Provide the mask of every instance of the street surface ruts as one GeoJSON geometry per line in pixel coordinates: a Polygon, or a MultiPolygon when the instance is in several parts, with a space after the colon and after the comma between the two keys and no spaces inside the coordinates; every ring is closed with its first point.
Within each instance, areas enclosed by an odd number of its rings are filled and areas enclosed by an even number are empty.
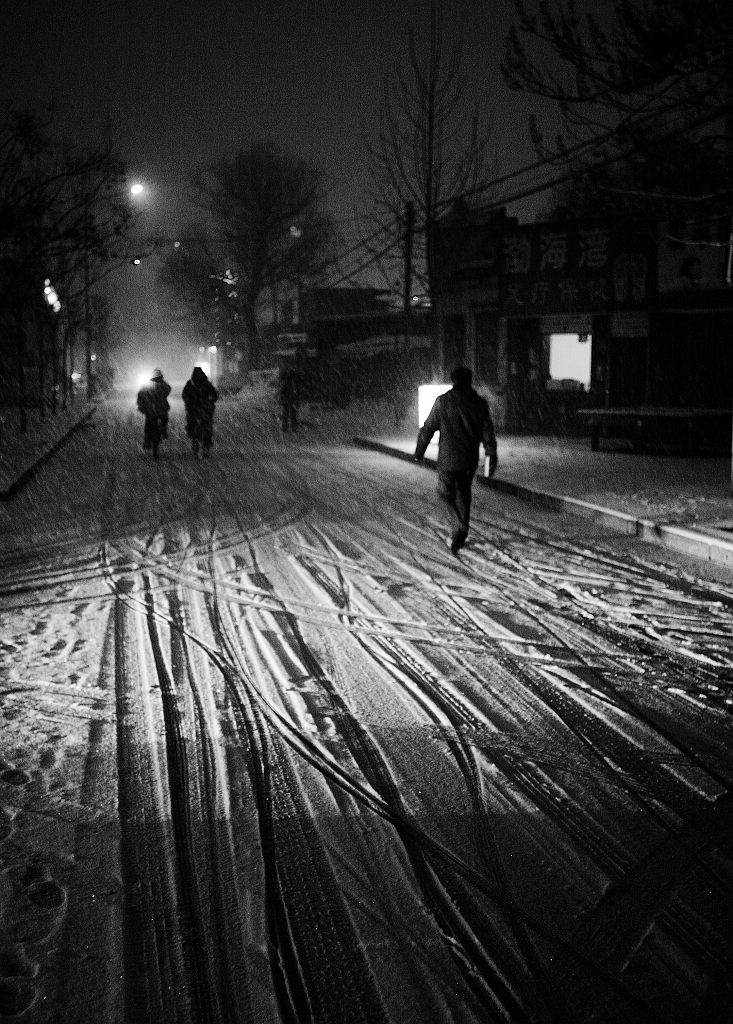
{"type": "Polygon", "coordinates": [[[79,790],[53,788],[52,776],[70,746],[58,738],[44,775],[20,764],[24,734],[17,713],[6,718],[18,742],[4,754],[0,783],[10,825],[1,833],[12,900],[42,880],[64,894],[48,936],[5,928],[0,1013],[32,1021],[205,1022],[565,1022],[719,1024],[733,1019],[733,757],[733,578],[705,578],[705,568],[486,491],[477,492],[469,544],[458,560],[447,550],[429,472],[375,453],[311,444],[238,419],[223,406],[215,457],[196,461],[174,435],[156,464],[138,452],[135,420],[110,407],[96,430],[69,443],[67,486],[97,443],[109,447],[104,473],[84,478],[87,496],[56,529],[35,509],[36,543],[5,545],[0,602],[6,709],[22,691],[25,711],[84,717],[79,790]],[[34,812],[68,822],[69,858],[48,852],[42,874],[23,881],[40,856],[24,855],[22,822],[34,812]],[[96,837],[108,862],[110,898],[82,914],[85,863],[96,837]],[[78,954],[87,924],[97,922],[100,999],[79,1009],[72,987],[93,978],[92,965],[78,954]]]}

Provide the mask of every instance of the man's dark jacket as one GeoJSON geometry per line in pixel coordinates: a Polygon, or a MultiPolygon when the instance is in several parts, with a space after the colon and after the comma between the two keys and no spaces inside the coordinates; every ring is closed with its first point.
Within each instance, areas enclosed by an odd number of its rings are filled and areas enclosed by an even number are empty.
{"type": "Polygon", "coordinates": [[[479,459],[479,445],[482,440],[487,454],[496,456],[496,439],[494,427],[487,402],[471,387],[454,387],[438,397],[418,435],[415,457],[421,460],[436,430],[440,431],[437,470],[447,472],[468,471],[475,472],[479,459]]]}
{"type": "Polygon", "coordinates": [[[139,391],[137,397],[137,406],[140,412],[148,416],[158,416],[167,418],[170,407],[168,399],[171,389],[170,385],[162,377],[150,380],[139,391]]]}
{"type": "Polygon", "coordinates": [[[212,420],[214,413],[214,407],[218,397],[217,390],[200,367],[195,367],[190,380],[184,385],[182,396],[188,420],[212,420]]]}

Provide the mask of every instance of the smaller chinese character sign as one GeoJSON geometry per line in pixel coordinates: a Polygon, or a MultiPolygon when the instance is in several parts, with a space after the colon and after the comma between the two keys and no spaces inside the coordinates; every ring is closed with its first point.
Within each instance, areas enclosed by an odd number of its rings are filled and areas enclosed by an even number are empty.
{"type": "Polygon", "coordinates": [[[647,307],[652,297],[655,279],[652,273],[655,263],[654,232],[636,224],[629,228],[622,222],[598,224],[583,221],[529,225],[508,230],[502,241],[500,308],[508,316],[584,312],[605,312],[617,309],[641,309],[647,307]]]}

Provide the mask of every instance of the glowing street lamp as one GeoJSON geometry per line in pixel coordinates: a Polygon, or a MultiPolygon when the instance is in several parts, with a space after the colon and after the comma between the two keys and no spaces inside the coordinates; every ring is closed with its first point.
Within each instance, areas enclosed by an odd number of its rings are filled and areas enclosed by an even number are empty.
{"type": "Polygon", "coordinates": [[[214,383],[216,382],[217,372],[217,346],[215,345],[208,346],[208,351],[210,355],[211,369],[211,376],[214,383]]]}
{"type": "Polygon", "coordinates": [[[141,195],[144,191],[144,187],[141,183],[137,182],[133,183],[130,189],[130,193],[134,196],[141,195]]]}
{"type": "Polygon", "coordinates": [[[46,278],[44,284],[44,295],[46,303],[57,313],[61,311],[61,303],[55,290],[51,284],[50,279],[46,278]]]}

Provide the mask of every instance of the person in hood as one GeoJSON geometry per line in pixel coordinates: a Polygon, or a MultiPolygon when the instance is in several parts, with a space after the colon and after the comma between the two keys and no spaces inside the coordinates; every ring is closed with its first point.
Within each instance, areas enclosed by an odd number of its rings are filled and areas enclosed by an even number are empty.
{"type": "Polygon", "coordinates": [[[191,377],[184,386],[182,396],[186,413],[186,432],[191,441],[194,454],[198,454],[200,445],[204,456],[208,455],[213,443],[213,420],[215,404],[218,398],[217,390],[208,378],[202,367],[197,366],[193,369],[191,377]]]}
{"type": "Polygon", "coordinates": [[[454,387],[438,397],[418,434],[414,459],[421,461],[436,430],[440,432],[437,465],[439,498],[448,518],[451,550],[455,556],[465,543],[469,530],[472,482],[479,462],[479,446],[482,441],[489,461],[488,475],[493,477],[498,463],[495,430],[487,402],[473,388],[471,370],[461,366],[454,368],[451,378],[454,387]]]}
{"type": "Polygon", "coordinates": [[[156,367],[151,378],[139,391],[137,397],[137,409],[145,415],[145,423],[143,447],[148,450],[152,447],[152,431],[157,422],[160,437],[165,439],[168,435],[168,428],[169,406],[168,397],[172,387],[165,381],[162,371],[156,367]]]}

